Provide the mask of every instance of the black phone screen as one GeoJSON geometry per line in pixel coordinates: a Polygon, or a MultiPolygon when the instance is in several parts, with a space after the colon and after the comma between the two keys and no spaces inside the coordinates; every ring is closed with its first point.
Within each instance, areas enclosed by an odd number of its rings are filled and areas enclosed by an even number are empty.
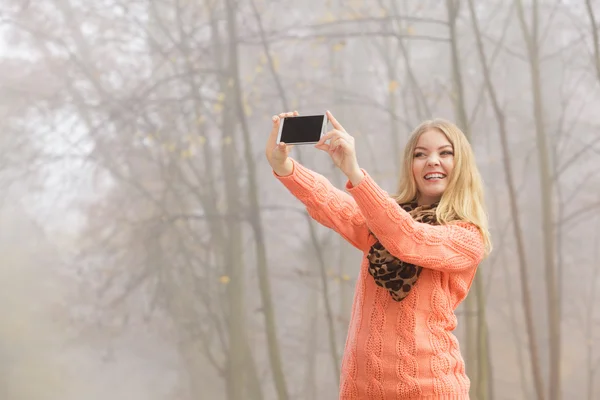
{"type": "Polygon", "coordinates": [[[302,116],[285,118],[281,134],[280,141],[286,143],[318,142],[320,140],[323,123],[323,119],[327,117],[321,115],[317,115],[313,116],[302,116]]]}

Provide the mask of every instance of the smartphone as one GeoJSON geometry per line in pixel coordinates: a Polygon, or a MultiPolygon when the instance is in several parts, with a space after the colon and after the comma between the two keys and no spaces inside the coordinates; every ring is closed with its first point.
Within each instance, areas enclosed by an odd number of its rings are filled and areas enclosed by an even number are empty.
{"type": "Polygon", "coordinates": [[[327,116],[323,113],[318,115],[296,116],[283,118],[281,121],[277,138],[277,145],[281,142],[288,144],[316,144],[326,132],[328,120],[327,116]]]}

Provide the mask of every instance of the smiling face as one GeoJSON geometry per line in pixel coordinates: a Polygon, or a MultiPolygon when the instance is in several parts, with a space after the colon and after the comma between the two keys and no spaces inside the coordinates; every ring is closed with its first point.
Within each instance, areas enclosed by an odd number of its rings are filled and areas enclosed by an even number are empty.
{"type": "Polygon", "coordinates": [[[452,145],[444,133],[437,129],[430,129],[419,136],[413,153],[412,170],[418,193],[417,199],[419,204],[431,204],[439,201],[447,187],[454,165],[454,150],[452,145]]]}

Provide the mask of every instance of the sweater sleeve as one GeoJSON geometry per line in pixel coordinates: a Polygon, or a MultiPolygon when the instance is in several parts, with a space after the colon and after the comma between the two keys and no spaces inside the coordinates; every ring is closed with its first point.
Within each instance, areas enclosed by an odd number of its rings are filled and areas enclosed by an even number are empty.
{"type": "Polygon", "coordinates": [[[313,219],[325,226],[334,230],[355,247],[362,251],[367,251],[369,247],[369,231],[364,217],[354,199],[347,193],[334,187],[328,179],[302,165],[292,158],[293,166],[292,174],[285,176],[279,176],[273,170],[273,175],[297,198],[305,205],[308,213],[313,219]]]}
{"type": "Polygon", "coordinates": [[[433,225],[417,222],[404,210],[382,189],[378,186],[367,172],[363,170],[365,177],[358,185],[352,186],[351,182],[347,181],[346,188],[356,201],[366,220],[368,226],[385,248],[393,255],[404,261],[427,268],[446,272],[461,271],[476,267],[484,257],[484,245],[482,236],[477,227],[471,223],[459,221],[444,225],[433,225]]]}

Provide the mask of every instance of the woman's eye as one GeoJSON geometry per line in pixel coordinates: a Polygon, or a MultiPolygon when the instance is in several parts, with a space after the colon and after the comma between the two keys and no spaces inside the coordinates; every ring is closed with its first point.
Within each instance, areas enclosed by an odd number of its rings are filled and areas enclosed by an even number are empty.
{"type": "Polygon", "coordinates": [[[440,154],[445,155],[453,155],[453,152],[451,151],[445,150],[447,151],[444,151],[440,154]]]}
{"type": "Polygon", "coordinates": [[[425,154],[421,152],[418,152],[414,154],[415,159],[416,158],[424,156],[425,154]]]}

